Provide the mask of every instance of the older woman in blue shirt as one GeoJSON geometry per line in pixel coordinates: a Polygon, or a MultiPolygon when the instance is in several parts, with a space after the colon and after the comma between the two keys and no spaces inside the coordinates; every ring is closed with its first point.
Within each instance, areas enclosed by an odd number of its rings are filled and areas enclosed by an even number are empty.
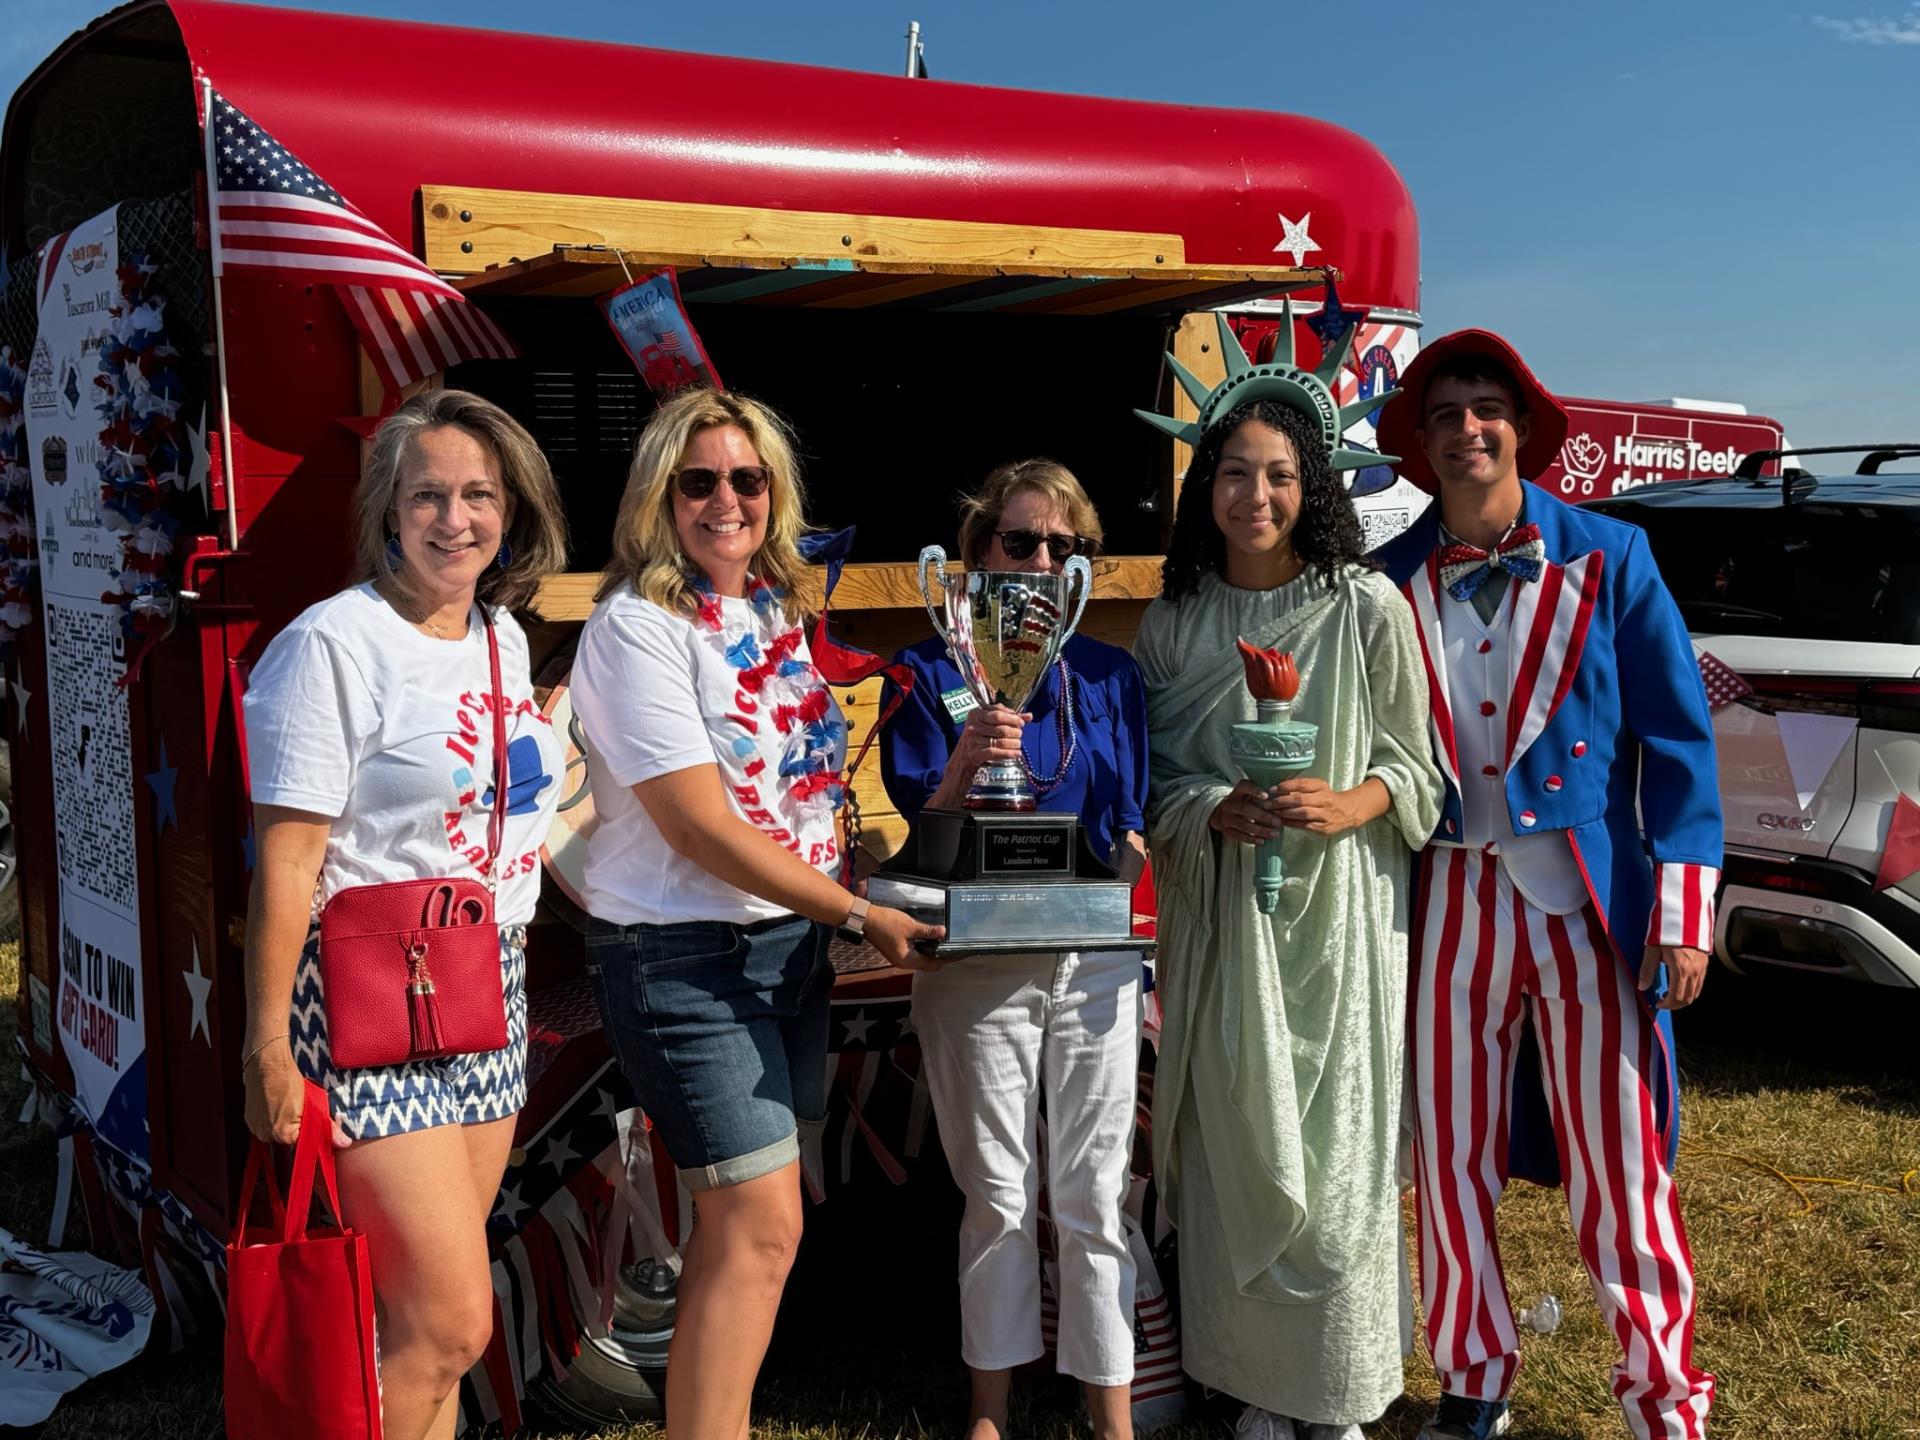
{"type": "MultiPolygon", "coordinates": [[[[1097,1440],[1129,1438],[1135,1272],[1122,1222],[1135,1112],[1143,966],[1137,950],[968,957],[914,976],[913,1013],[943,1144],[966,1204],[958,1244],[963,1356],[973,1379],[969,1440],[998,1440],[1005,1434],[1011,1370],[1042,1355],[1036,1216],[1041,1179],[1036,1142],[1037,1101],[1044,1092],[1048,1131],[1046,1182],[1058,1254],[1058,1369],[1083,1381],[1097,1440]]],[[[935,637],[900,653],[915,682],[882,737],[882,761],[887,794],[909,822],[926,806],[959,807],[981,766],[1018,757],[1028,772],[1042,810],[1077,814],[1093,852],[1130,883],[1142,872],[1147,764],[1144,685],[1127,652],[1076,633],[1024,712],[975,705],[942,641],[935,637]]],[[[1071,555],[1097,553],[1102,531],[1094,508],[1072,473],[1052,461],[1030,460],[998,468],[964,505],[959,552],[968,567],[1058,574],[1071,555]]]]}

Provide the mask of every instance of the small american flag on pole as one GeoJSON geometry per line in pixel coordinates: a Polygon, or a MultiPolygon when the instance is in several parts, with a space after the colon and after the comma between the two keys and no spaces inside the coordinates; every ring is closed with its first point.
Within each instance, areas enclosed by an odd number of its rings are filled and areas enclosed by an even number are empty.
{"type": "Polygon", "coordinates": [[[1711,710],[1717,711],[1754,693],[1753,687],[1737,672],[1706,650],[1701,649],[1697,651],[1699,669],[1711,710]]]}
{"type": "Polygon", "coordinates": [[[216,91],[211,93],[207,127],[208,170],[213,193],[214,273],[246,274],[289,283],[328,283],[336,288],[384,385],[392,391],[465,360],[516,357],[517,349],[486,315],[365,216],[269,133],[216,91]]]}

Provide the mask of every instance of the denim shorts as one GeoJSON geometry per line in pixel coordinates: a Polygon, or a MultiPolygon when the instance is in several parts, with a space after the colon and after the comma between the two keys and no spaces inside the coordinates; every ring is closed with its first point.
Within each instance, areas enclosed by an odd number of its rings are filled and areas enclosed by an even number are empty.
{"type": "Polygon", "coordinates": [[[613,1049],[631,1086],[691,1190],[733,1185],[779,1170],[799,1158],[798,1126],[824,1120],[831,975],[828,928],[796,916],[748,925],[714,921],[619,926],[593,919],[585,941],[586,959],[613,1049]]]}

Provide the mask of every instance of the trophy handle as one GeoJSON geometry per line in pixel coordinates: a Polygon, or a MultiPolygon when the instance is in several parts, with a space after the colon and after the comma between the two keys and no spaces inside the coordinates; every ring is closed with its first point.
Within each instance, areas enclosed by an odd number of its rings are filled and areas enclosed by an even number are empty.
{"type": "Polygon", "coordinates": [[[926,579],[929,566],[933,567],[944,601],[947,581],[945,566],[946,557],[943,548],[936,544],[923,549],[918,558],[918,586],[936,634],[952,649],[949,629],[943,620],[940,607],[936,607],[926,579]]]}
{"type": "Polygon", "coordinates": [[[1091,594],[1093,579],[1090,562],[1085,556],[1075,555],[1067,561],[1063,570],[1063,579],[1070,587],[1077,576],[1079,581],[1078,602],[1060,638],[1060,648],[1064,648],[1066,641],[1077,629],[1091,594]]]}

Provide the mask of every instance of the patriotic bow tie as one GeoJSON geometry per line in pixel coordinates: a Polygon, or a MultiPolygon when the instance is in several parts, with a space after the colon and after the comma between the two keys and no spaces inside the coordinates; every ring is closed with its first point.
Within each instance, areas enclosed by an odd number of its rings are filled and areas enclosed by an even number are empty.
{"type": "Polygon", "coordinates": [[[1504,570],[1520,581],[1536,581],[1544,574],[1545,546],[1538,525],[1530,523],[1511,530],[1491,551],[1457,541],[1444,547],[1439,554],[1440,578],[1447,592],[1457,601],[1468,602],[1487,583],[1495,570],[1504,570]]]}

